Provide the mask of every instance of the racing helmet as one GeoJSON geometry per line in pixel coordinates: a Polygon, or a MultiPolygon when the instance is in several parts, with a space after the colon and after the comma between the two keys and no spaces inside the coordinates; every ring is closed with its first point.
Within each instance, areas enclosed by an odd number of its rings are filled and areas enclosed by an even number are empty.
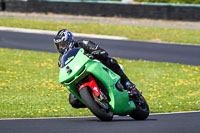
{"type": "Polygon", "coordinates": [[[57,35],[54,37],[54,44],[57,50],[60,54],[64,54],[65,50],[69,48],[70,47],[72,48],[74,44],[75,40],[74,42],[74,37],[71,32],[65,29],[61,29],[63,30],[58,31],[57,35]]]}

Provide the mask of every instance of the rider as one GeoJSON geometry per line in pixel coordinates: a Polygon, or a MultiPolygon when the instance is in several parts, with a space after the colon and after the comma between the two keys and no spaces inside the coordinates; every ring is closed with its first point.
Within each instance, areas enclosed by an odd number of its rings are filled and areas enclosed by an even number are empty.
{"type": "MultiPolygon", "coordinates": [[[[96,59],[100,61],[106,66],[119,75],[120,75],[121,79],[121,82],[125,89],[129,91],[132,95],[136,97],[139,95],[139,91],[135,88],[135,84],[132,83],[124,73],[120,67],[118,63],[115,59],[108,57],[108,53],[103,49],[93,42],[89,40],[75,40],[74,37],[71,32],[65,29],[61,29],[54,38],[54,43],[56,47],[57,50],[60,54],[58,62],[58,66],[61,67],[61,60],[63,55],[68,49],[73,48],[79,47],[84,49],[87,55],[88,55],[94,59],[96,59]]],[[[77,108],[84,107],[72,94],[70,94],[69,99],[70,104],[74,107],[77,108]]]]}

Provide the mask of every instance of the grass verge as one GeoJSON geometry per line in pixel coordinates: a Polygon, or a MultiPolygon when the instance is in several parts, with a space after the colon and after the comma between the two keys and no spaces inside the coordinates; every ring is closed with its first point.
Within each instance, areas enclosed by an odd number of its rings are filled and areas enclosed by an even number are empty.
{"type": "MultiPolygon", "coordinates": [[[[35,117],[45,117],[82,116],[93,115],[86,109],[73,109],[68,102],[68,91],[65,87],[60,87],[58,80],[58,74],[59,70],[57,66],[57,62],[58,54],[53,53],[29,51],[5,49],[0,49],[0,100],[0,118],[22,118],[26,117],[30,118],[35,117]]],[[[124,60],[117,58],[118,62],[124,65],[125,71],[132,81],[137,85],[138,89],[142,91],[150,107],[152,113],[164,112],[185,111],[200,110],[200,88],[199,90],[200,82],[200,66],[194,66],[166,63],[151,62],[139,60],[140,61],[124,60]]]]}
{"type": "Polygon", "coordinates": [[[13,27],[26,28],[31,29],[50,30],[57,31],[64,28],[68,29],[73,32],[78,33],[98,34],[103,35],[110,35],[126,37],[131,40],[150,41],[163,42],[180,43],[195,44],[199,44],[200,46],[200,40],[199,35],[200,37],[200,31],[198,30],[178,29],[156,28],[145,27],[127,26],[112,25],[102,24],[96,24],[80,23],[60,22],[46,21],[36,20],[14,19],[16,18],[0,18],[0,26],[13,27]]]}

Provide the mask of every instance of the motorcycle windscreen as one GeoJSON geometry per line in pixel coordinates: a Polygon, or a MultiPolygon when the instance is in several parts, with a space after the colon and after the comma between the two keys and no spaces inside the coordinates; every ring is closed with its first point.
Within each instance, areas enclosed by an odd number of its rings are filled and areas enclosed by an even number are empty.
{"type": "Polygon", "coordinates": [[[75,57],[80,49],[81,48],[73,48],[73,49],[69,51],[62,56],[61,65],[62,68],[71,62],[75,57]]]}

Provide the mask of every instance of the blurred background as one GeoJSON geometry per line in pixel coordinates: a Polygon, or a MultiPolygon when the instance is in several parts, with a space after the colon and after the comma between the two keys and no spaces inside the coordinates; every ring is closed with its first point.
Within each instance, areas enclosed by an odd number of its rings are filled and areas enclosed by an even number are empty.
{"type": "Polygon", "coordinates": [[[112,17],[114,16],[134,18],[141,18],[158,19],[177,20],[181,20],[196,21],[200,20],[200,0],[1,0],[1,8],[0,10],[5,11],[28,12],[45,12],[60,13],[76,15],[100,16],[107,16],[112,17]]]}

